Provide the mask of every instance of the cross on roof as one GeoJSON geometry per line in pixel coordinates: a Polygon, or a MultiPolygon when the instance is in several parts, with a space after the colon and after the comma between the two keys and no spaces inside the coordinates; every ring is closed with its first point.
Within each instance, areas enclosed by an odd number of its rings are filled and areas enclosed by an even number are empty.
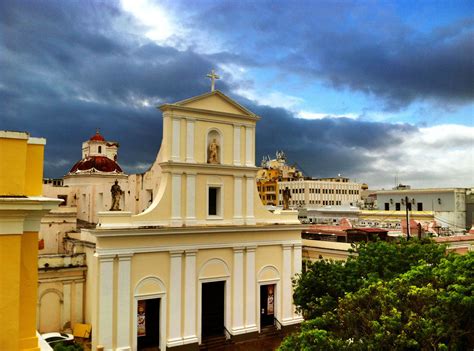
{"type": "Polygon", "coordinates": [[[207,74],[207,77],[211,79],[211,91],[214,91],[215,89],[215,81],[216,79],[220,79],[220,76],[216,74],[214,70],[212,70],[210,74],[207,74]]]}

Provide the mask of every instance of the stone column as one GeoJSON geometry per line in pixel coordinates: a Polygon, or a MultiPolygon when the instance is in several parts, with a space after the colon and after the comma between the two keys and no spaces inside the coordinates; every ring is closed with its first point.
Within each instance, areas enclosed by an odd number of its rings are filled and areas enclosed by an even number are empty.
{"type": "Polygon", "coordinates": [[[292,267],[293,265],[291,260],[292,248],[293,244],[282,244],[283,251],[282,276],[282,321],[283,325],[286,321],[292,320],[292,283],[291,279],[292,275],[292,267]]]}
{"type": "Polygon", "coordinates": [[[98,333],[98,345],[104,346],[104,350],[112,350],[113,340],[112,341],[113,333],[113,287],[114,279],[113,275],[114,261],[114,255],[104,255],[98,257],[99,261],[99,280],[98,284],[99,290],[99,297],[97,305],[98,329],[94,332],[98,333]]]}
{"type": "Polygon", "coordinates": [[[245,305],[245,326],[246,332],[253,332],[258,330],[256,324],[256,284],[255,261],[255,256],[256,246],[250,246],[246,248],[246,290],[245,294],[246,298],[245,305]]]}
{"type": "Polygon", "coordinates": [[[183,340],[181,330],[181,304],[182,294],[181,290],[182,272],[182,258],[183,250],[170,251],[170,286],[169,305],[170,309],[169,314],[170,315],[169,322],[169,335],[167,345],[169,347],[178,346],[183,344],[183,340]]]}
{"type": "Polygon", "coordinates": [[[193,163],[195,162],[194,155],[194,139],[195,121],[192,119],[186,118],[186,124],[187,128],[186,133],[186,162],[193,163]]]}
{"type": "Polygon", "coordinates": [[[241,164],[241,152],[240,154],[241,148],[241,125],[237,124],[234,124],[234,143],[233,162],[235,166],[240,166],[241,164]]]}
{"type": "Polygon", "coordinates": [[[243,247],[234,247],[233,274],[233,280],[232,284],[233,292],[233,298],[232,327],[232,334],[236,335],[244,332],[244,278],[243,255],[243,247]]]}
{"type": "MultiPolygon", "coordinates": [[[[302,267],[302,245],[300,244],[295,244],[293,248],[293,278],[297,274],[301,273],[302,267]]],[[[293,303],[293,317],[296,318],[300,318],[301,316],[297,313],[296,312],[296,308],[293,303]]]]}
{"type": "Polygon", "coordinates": [[[195,210],[196,201],[195,194],[196,175],[188,173],[186,175],[186,225],[193,225],[196,223],[195,210]]]}
{"type": "Polygon", "coordinates": [[[197,343],[198,341],[196,329],[196,317],[197,313],[196,308],[196,298],[197,294],[196,283],[196,258],[197,250],[185,250],[185,292],[186,296],[185,301],[185,315],[186,317],[184,323],[184,344],[193,343],[197,343]]]}
{"type": "Polygon", "coordinates": [[[83,289],[84,281],[76,281],[75,284],[75,303],[74,318],[74,322],[77,323],[83,323],[83,289]]]}
{"type": "Polygon", "coordinates": [[[251,177],[247,177],[246,186],[246,218],[245,220],[246,224],[252,225],[255,224],[254,209],[254,196],[255,178],[251,177]]]}
{"type": "Polygon", "coordinates": [[[172,197],[171,201],[172,205],[171,212],[172,212],[171,225],[174,226],[182,226],[181,201],[181,186],[182,174],[171,174],[172,186],[172,197]]]}
{"type": "Polygon", "coordinates": [[[233,221],[235,225],[239,225],[243,224],[242,213],[242,177],[236,176],[234,176],[234,212],[233,221]]]}
{"type": "Polygon", "coordinates": [[[131,309],[131,285],[130,281],[131,277],[131,259],[134,254],[120,254],[118,257],[118,275],[117,298],[117,350],[131,350],[131,338],[130,334],[131,328],[130,329],[131,309]]]}
{"type": "Polygon", "coordinates": [[[63,307],[62,326],[64,326],[67,322],[71,322],[71,327],[72,329],[71,312],[71,281],[66,281],[64,282],[63,283],[63,307]]]}

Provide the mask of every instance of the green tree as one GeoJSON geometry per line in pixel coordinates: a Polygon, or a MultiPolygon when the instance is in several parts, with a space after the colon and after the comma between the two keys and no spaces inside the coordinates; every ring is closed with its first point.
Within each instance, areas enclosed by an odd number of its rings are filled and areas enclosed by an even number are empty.
{"type": "Polygon", "coordinates": [[[379,280],[389,280],[407,271],[414,265],[421,261],[434,265],[438,264],[445,255],[445,246],[436,244],[429,240],[420,241],[416,240],[402,241],[395,243],[380,241],[373,243],[359,243],[352,248],[351,255],[346,262],[326,260],[316,261],[312,263],[308,263],[306,271],[299,275],[294,283],[294,303],[306,319],[314,318],[337,307],[337,301],[347,293],[356,291],[363,286],[379,280]]]}
{"type": "MultiPolygon", "coordinates": [[[[320,306],[312,311],[324,311],[319,316],[315,316],[303,323],[300,332],[287,337],[279,348],[283,351],[292,350],[465,350],[474,347],[474,252],[463,256],[439,254],[439,250],[430,243],[388,244],[399,246],[389,250],[395,258],[403,262],[409,262],[406,257],[400,257],[403,252],[408,253],[413,259],[411,266],[400,267],[390,264],[393,270],[377,269],[375,262],[383,262],[384,258],[375,257],[387,251],[378,243],[371,248],[370,244],[364,245],[358,256],[351,259],[353,266],[335,264],[337,270],[344,266],[353,273],[365,266],[367,271],[359,286],[337,298],[335,305],[331,300],[331,307],[320,306]],[[421,245],[425,247],[415,248],[421,245]]],[[[296,286],[309,283],[304,280],[313,276],[310,271],[315,267],[320,268],[325,266],[319,264],[312,267],[302,275],[296,286]]],[[[326,262],[330,267],[332,262],[326,262]]]]}

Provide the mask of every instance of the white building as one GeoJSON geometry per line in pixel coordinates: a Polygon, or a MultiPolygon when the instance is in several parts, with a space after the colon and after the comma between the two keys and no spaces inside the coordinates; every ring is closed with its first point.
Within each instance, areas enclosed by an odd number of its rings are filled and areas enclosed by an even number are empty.
{"type": "Polygon", "coordinates": [[[427,189],[386,190],[377,191],[377,206],[379,210],[383,210],[388,212],[399,211],[403,212],[407,209],[415,211],[434,211],[434,220],[443,227],[448,227],[454,232],[459,232],[469,230],[473,224],[467,218],[472,218],[472,214],[466,217],[466,194],[473,189],[459,188],[429,188],[427,189]]]}
{"type": "Polygon", "coordinates": [[[302,179],[291,181],[284,181],[278,182],[278,200],[279,206],[283,204],[282,192],[287,186],[291,192],[290,205],[295,206],[312,207],[345,205],[356,206],[361,200],[361,191],[364,185],[360,183],[350,182],[348,178],[340,177],[330,178],[312,180],[302,179]]]}

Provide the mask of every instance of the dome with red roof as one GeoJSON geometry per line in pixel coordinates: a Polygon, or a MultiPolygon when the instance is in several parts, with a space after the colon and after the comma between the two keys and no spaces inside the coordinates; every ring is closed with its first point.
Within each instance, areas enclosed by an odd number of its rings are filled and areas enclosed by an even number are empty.
{"type": "Polygon", "coordinates": [[[90,156],[77,162],[70,170],[69,174],[90,173],[98,172],[103,173],[113,173],[117,174],[124,173],[118,163],[104,156],[90,156]]]}
{"type": "Polygon", "coordinates": [[[100,134],[98,130],[97,130],[95,135],[94,135],[88,140],[93,141],[105,141],[105,138],[100,134]]]}

